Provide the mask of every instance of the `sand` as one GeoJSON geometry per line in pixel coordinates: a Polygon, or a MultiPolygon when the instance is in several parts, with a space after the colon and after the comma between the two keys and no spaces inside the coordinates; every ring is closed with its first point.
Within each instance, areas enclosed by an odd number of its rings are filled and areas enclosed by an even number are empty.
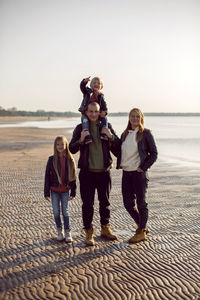
{"type": "Polygon", "coordinates": [[[134,234],[135,226],[123,206],[121,194],[121,171],[112,168],[112,177],[113,183],[110,200],[111,204],[111,228],[119,237],[119,241],[107,241],[100,238],[100,230],[98,208],[98,199],[95,203],[94,225],[96,246],[87,248],[84,243],[84,235],[82,230],[81,205],[79,190],[75,199],[70,202],[70,210],[72,230],[74,242],[70,244],[56,241],[56,233],[51,204],[43,198],[43,187],[44,173],[47,159],[52,153],[54,138],[60,134],[68,135],[68,131],[64,129],[6,128],[0,128],[0,158],[1,162],[0,175],[1,186],[0,197],[1,234],[0,239],[1,256],[0,261],[0,299],[103,299],[196,299],[200,299],[200,237],[199,233],[200,225],[200,203],[199,199],[200,185],[200,174],[198,169],[166,163],[160,158],[151,170],[148,193],[149,213],[149,232],[146,241],[132,245],[127,244],[128,238],[134,234]]]}

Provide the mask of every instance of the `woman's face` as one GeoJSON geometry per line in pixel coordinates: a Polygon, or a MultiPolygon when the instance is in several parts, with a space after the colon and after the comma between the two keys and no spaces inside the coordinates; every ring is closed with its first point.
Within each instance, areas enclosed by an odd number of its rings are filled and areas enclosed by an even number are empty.
{"type": "Polygon", "coordinates": [[[135,112],[137,111],[132,111],[130,114],[129,119],[132,129],[134,129],[139,126],[140,122],[140,117],[139,113],[135,112]]]}
{"type": "Polygon", "coordinates": [[[66,143],[62,140],[58,140],[56,144],[56,149],[60,155],[61,154],[62,154],[66,148],[66,143]]]}

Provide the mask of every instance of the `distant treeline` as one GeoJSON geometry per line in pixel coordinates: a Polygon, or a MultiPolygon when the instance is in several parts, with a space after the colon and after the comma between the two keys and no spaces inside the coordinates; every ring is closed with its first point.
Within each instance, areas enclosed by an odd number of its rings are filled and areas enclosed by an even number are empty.
{"type": "MultiPolygon", "coordinates": [[[[61,112],[47,111],[39,110],[35,112],[31,111],[26,111],[10,110],[0,109],[0,116],[28,116],[45,117],[76,117],[80,116],[80,113],[73,112],[69,111],[65,112],[61,112]]],[[[145,116],[200,116],[200,113],[144,113],[145,116]]],[[[128,112],[118,112],[116,113],[110,113],[107,115],[112,116],[127,116],[128,114],[128,112]]]]}

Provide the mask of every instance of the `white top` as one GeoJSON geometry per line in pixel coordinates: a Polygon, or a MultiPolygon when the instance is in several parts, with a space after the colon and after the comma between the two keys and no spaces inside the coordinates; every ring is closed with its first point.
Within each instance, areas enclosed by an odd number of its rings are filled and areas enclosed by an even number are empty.
{"type": "Polygon", "coordinates": [[[123,170],[128,171],[136,171],[140,164],[140,158],[138,150],[138,144],[136,140],[136,136],[139,129],[138,127],[134,130],[129,130],[129,132],[125,140],[122,144],[121,148],[122,152],[121,159],[121,166],[123,170]]]}

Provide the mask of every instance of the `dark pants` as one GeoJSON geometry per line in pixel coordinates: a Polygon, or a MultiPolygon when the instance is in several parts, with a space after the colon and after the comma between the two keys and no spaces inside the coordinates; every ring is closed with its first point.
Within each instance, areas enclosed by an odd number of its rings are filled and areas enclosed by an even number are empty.
{"type": "Polygon", "coordinates": [[[148,218],[148,205],[146,202],[147,181],[145,173],[143,172],[140,173],[136,171],[123,171],[122,182],[122,192],[124,205],[126,209],[137,224],[139,225],[139,229],[143,229],[147,227],[146,226],[148,218]],[[135,201],[137,204],[137,210],[135,206],[135,205],[135,201]]]}
{"type": "Polygon", "coordinates": [[[81,170],[79,174],[80,186],[80,191],[82,202],[82,211],[83,225],[85,229],[92,228],[92,223],[94,211],[94,206],[95,190],[97,189],[99,203],[99,207],[100,219],[101,225],[105,225],[109,223],[110,213],[109,204],[110,206],[109,199],[109,195],[111,187],[111,181],[110,172],[101,172],[99,173],[81,170]]]}

